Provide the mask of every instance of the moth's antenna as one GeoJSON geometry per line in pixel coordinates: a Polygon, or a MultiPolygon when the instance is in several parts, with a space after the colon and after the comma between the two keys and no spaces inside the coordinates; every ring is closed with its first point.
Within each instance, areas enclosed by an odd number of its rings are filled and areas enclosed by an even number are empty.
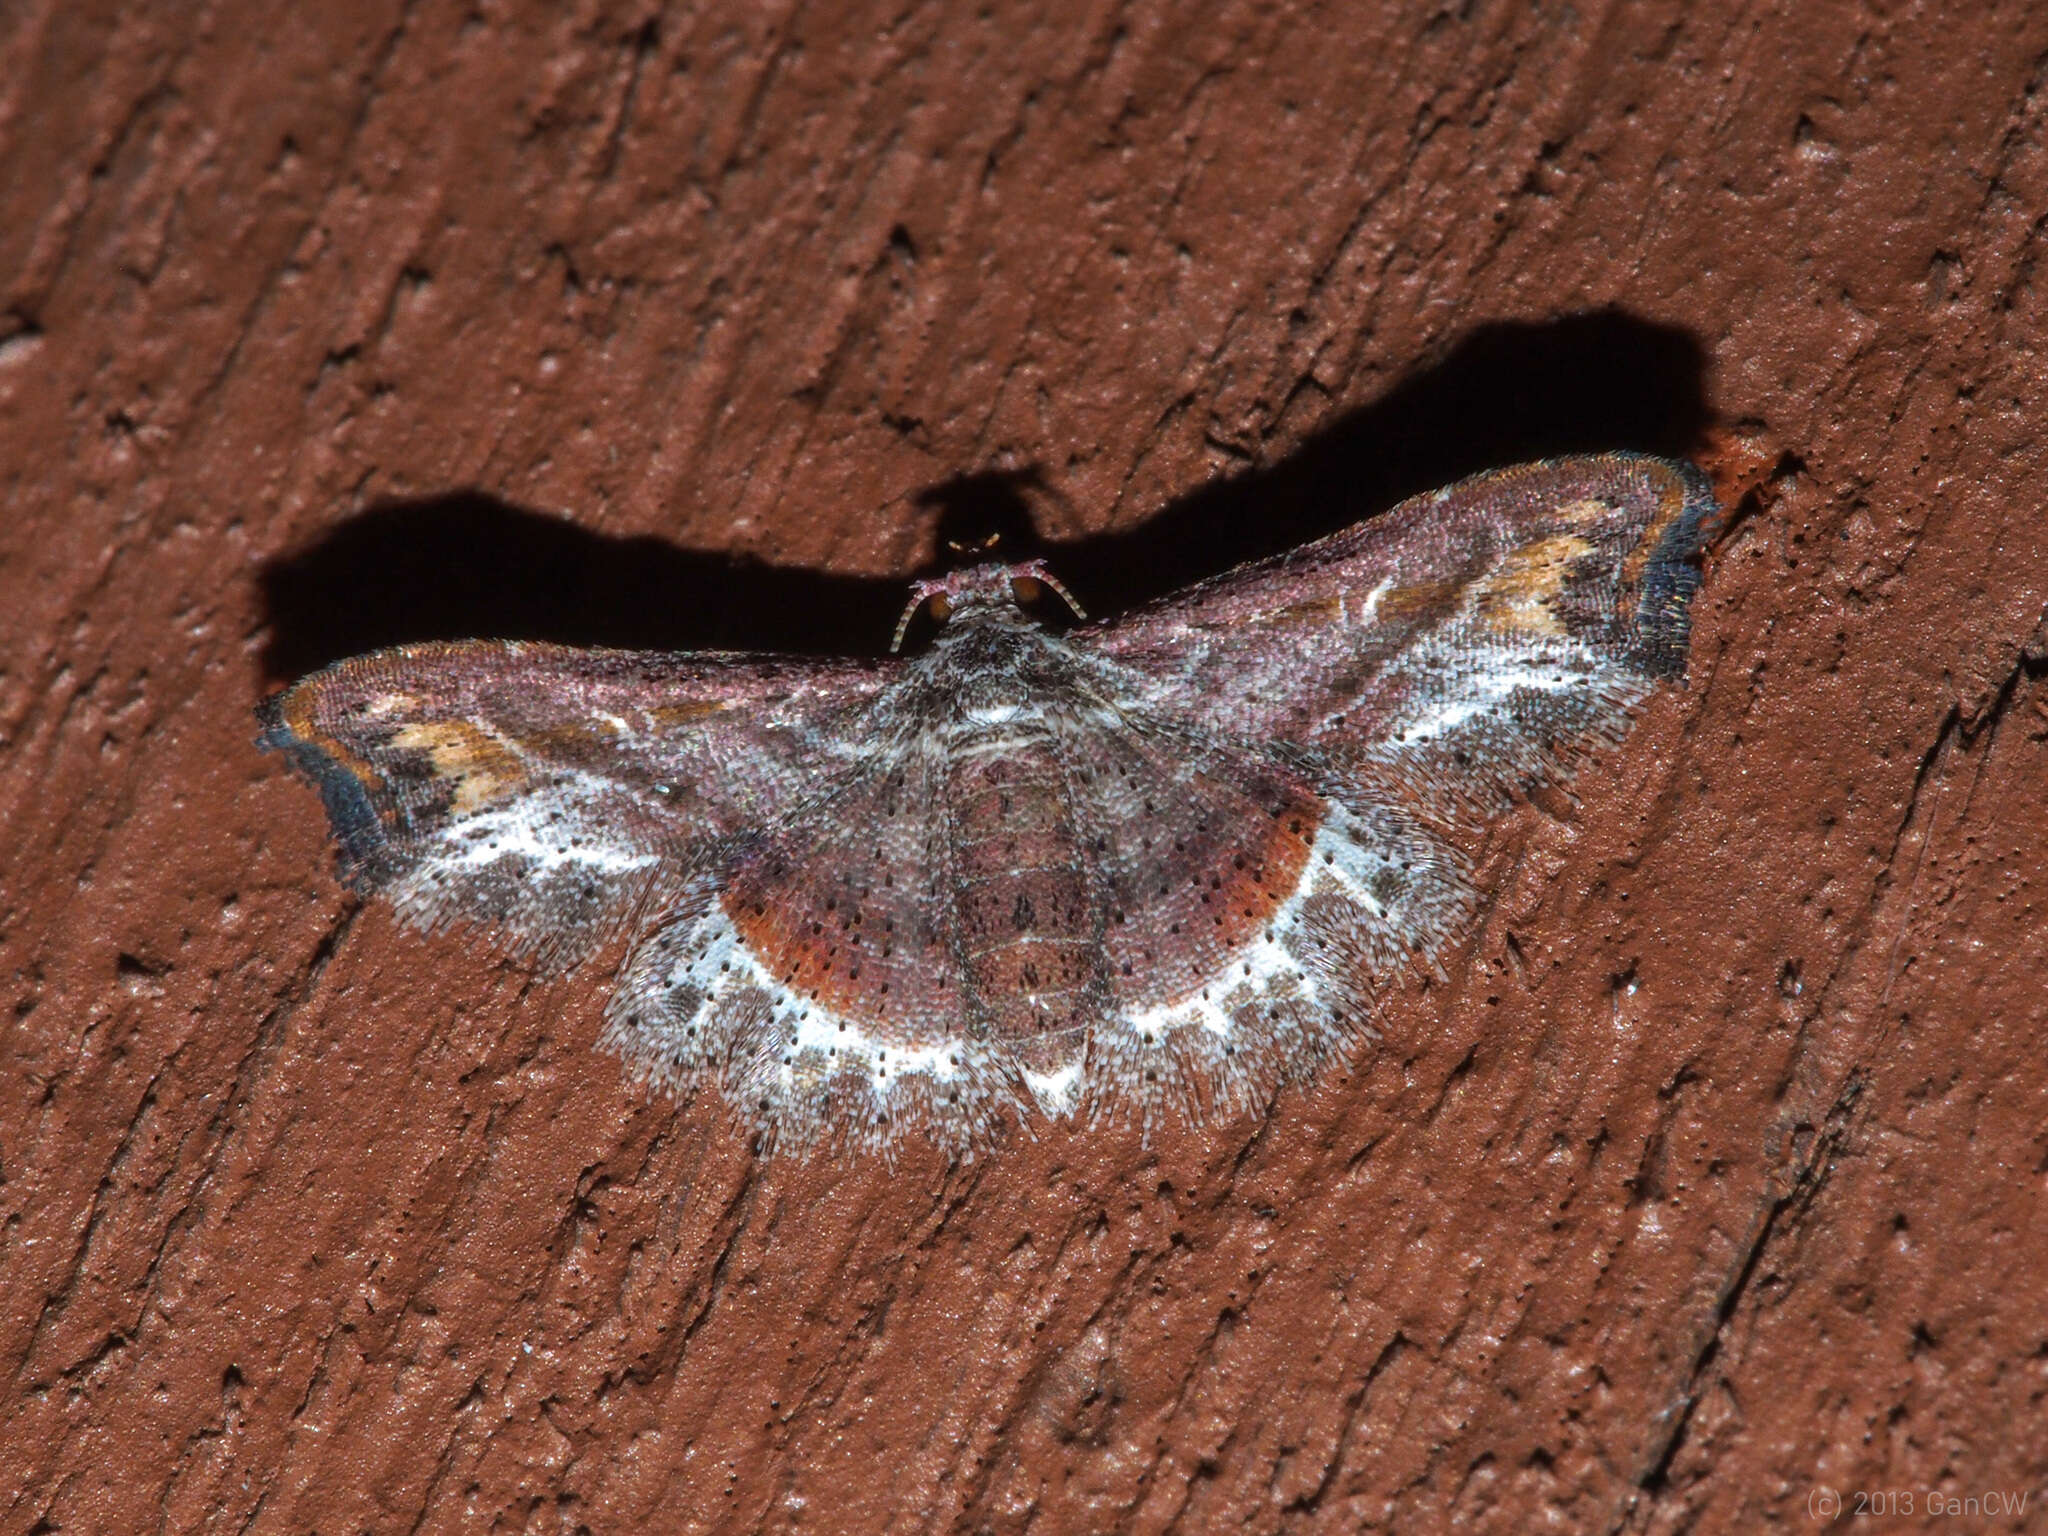
{"type": "Polygon", "coordinates": [[[950,600],[946,597],[943,580],[919,580],[913,584],[910,597],[899,619],[889,647],[891,655],[899,653],[909,627],[918,612],[928,600],[934,602],[934,616],[943,622],[950,611],[950,600]]]}
{"type": "Polygon", "coordinates": [[[902,613],[896,626],[888,649],[892,655],[900,653],[901,647],[913,618],[926,600],[924,594],[914,592],[902,613]]]}
{"type": "Polygon", "coordinates": [[[1013,578],[1013,589],[1020,601],[1029,601],[1039,594],[1026,585],[1034,582],[1056,594],[1069,608],[1077,620],[1086,622],[1088,617],[1084,609],[1043,560],[1034,560],[1021,567],[1013,578]]]}

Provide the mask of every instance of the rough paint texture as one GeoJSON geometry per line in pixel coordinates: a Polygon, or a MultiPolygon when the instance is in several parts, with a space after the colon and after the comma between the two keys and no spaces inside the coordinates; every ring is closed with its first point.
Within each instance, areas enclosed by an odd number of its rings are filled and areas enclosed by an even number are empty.
{"type": "Polygon", "coordinates": [[[1863,1529],[2024,1530],[2041,1513],[1927,1515],[1928,1499],[2038,1496],[2048,1478],[2048,816],[2048,284],[2048,15],[2037,6],[1369,6],[645,8],[31,4],[0,14],[0,973],[9,989],[0,1110],[0,1530],[1216,1530],[1804,1529],[1822,1489],[1891,1500],[1863,1529]],[[1613,445],[1699,456],[1737,511],[1695,603],[1691,688],[1655,700],[1620,753],[1506,819],[1483,854],[1494,901],[1439,983],[1398,995],[1386,1049],[1251,1121],[1179,1135],[1064,1131],[975,1163],[757,1160],[721,1115],[641,1099],[600,1051],[602,981],[540,982],[458,933],[423,938],[341,894],[303,788],[252,746],[249,706],[279,680],[376,644],[459,635],[875,654],[941,531],[1029,509],[1062,576],[1091,611],[1111,611],[1490,464],[1613,445]]]}

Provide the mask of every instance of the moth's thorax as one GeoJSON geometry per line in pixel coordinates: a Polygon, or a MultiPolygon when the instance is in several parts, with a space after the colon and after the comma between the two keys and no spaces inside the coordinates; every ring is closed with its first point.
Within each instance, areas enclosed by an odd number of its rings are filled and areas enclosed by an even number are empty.
{"type": "Polygon", "coordinates": [[[1033,721],[1043,721],[1046,709],[1057,702],[1072,703],[1071,686],[1079,663],[1071,647],[1060,637],[1040,628],[1029,616],[1015,610],[973,609],[949,622],[925,652],[912,659],[911,668],[920,681],[921,725],[950,736],[970,735],[980,726],[1012,733],[1033,721]]]}
{"type": "Polygon", "coordinates": [[[1047,634],[1038,621],[1017,603],[977,600],[954,610],[932,641],[931,650],[963,662],[980,657],[996,663],[1010,657],[1021,658],[1027,653],[1031,640],[1047,634]]]}

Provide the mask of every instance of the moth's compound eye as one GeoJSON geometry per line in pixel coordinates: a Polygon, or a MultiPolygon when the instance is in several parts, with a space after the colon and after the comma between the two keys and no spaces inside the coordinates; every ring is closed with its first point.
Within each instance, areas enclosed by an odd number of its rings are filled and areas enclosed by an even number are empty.
{"type": "Polygon", "coordinates": [[[1018,602],[1026,604],[1035,602],[1044,595],[1044,585],[1034,577],[1025,575],[1012,578],[1011,586],[1013,594],[1018,602]]]}

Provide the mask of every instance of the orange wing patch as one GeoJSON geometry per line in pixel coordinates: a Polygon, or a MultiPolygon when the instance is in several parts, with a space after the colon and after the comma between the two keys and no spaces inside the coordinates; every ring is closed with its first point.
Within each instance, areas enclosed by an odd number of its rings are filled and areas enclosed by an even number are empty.
{"type": "Polygon", "coordinates": [[[1576,563],[1594,552],[1594,545],[1577,534],[1558,534],[1515,550],[1494,573],[1474,586],[1471,602],[1473,611],[1488,628],[1503,632],[1564,637],[1566,633],[1559,606],[1565,581],[1576,563]]]}
{"type": "Polygon", "coordinates": [[[1314,796],[1297,792],[1266,827],[1246,829],[1264,836],[1249,839],[1223,875],[1212,878],[1212,889],[1202,897],[1202,911],[1210,918],[1217,940],[1231,949],[1243,946],[1262,930],[1277,909],[1293,896],[1302,880],[1324,809],[1314,796]]]}
{"type": "Polygon", "coordinates": [[[459,814],[471,813],[519,788],[529,777],[522,757],[502,740],[465,719],[410,723],[392,735],[393,746],[425,753],[438,777],[453,784],[452,809],[459,814]]]}
{"type": "Polygon", "coordinates": [[[1454,611],[1460,595],[1464,590],[1464,583],[1456,577],[1389,587],[1381,596],[1374,612],[1376,617],[1386,621],[1433,620],[1454,611]]]}

